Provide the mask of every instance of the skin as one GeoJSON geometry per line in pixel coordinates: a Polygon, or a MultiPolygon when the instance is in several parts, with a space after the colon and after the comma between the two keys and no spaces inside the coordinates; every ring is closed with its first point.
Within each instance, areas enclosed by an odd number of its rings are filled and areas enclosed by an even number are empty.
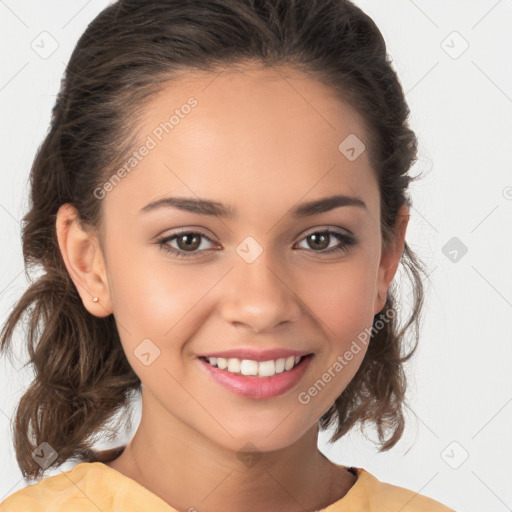
{"type": "MultiPolygon", "coordinates": [[[[351,133],[366,141],[363,119],[324,85],[291,68],[245,68],[214,74],[198,73],[166,85],[147,107],[137,127],[141,142],[192,95],[199,103],[102,201],[104,224],[102,252],[98,232],[81,230],[71,205],[61,206],[56,223],[60,249],[67,268],[90,314],[100,317],[114,314],[127,359],[142,382],[142,420],[126,451],[107,465],[144,486],[178,510],[243,510],[308,511],[323,508],[345,496],[357,479],[343,466],[332,463],[318,449],[318,421],[353,378],[366,352],[365,347],[306,406],[298,402],[298,393],[308,390],[366,328],[371,328],[374,315],[383,309],[387,290],[397,269],[410,213],[404,204],[395,227],[397,243],[384,251],[380,229],[380,201],[377,181],[365,152],[350,162],[337,147],[351,133]],[[274,398],[258,400],[238,396],[213,381],[200,366],[197,355],[238,347],[270,348],[279,347],[314,352],[314,357],[301,382],[291,390],[274,398]],[[138,211],[151,201],[170,195],[214,200],[237,209],[238,217],[228,220],[165,207],[142,215],[138,211]],[[288,212],[299,203],[326,197],[339,192],[360,197],[367,209],[346,206],[305,218],[293,219],[288,212]],[[164,252],[154,241],[175,234],[178,227],[209,235],[189,259],[164,252]],[[343,251],[322,256],[323,247],[334,248],[341,243],[334,235],[319,249],[306,236],[326,228],[353,233],[359,242],[343,251]],[[248,235],[255,239],[264,252],[249,264],[235,250],[248,235]],[[148,337],[161,353],[149,366],[143,365],[133,351],[148,337]],[[246,465],[236,456],[248,442],[256,447],[257,463],[246,465]]],[[[182,237],[166,244],[187,250],[182,237]]]]}

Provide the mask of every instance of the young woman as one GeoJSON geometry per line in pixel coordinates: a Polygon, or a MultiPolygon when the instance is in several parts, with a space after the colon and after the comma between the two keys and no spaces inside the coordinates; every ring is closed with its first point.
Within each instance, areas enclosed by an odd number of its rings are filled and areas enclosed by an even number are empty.
{"type": "Polygon", "coordinates": [[[40,264],[46,272],[27,289],[4,326],[1,346],[6,349],[23,314],[29,315],[28,344],[36,377],[16,410],[14,437],[17,459],[24,476],[41,479],[5,499],[2,511],[251,511],[451,511],[431,498],[377,479],[365,469],[334,464],[317,449],[318,430],[335,424],[334,442],[359,423],[376,425],[382,451],[392,448],[401,437],[406,383],[403,364],[414,352],[405,353],[405,332],[418,324],[422,301],[421,265],[405,241],[410,205],[407,193],[417,142],[407,122],[409,111],[378,27],[358,8],[347,0],[122,0],[109,6],[89,25],[72,54],[53,113],[51,128],[38,152],[31,173],[31,208],[24,218],[23,247],[26,266],[40,264]],[[103,453],[93,449],[97,437],[112,416],[128,404],[133,391],[142,393],[142,419],[129,444],[103,453]],[[400,330],[396,313],[401,304],[391,285],[400,262],[406,266],[414,284],[414,311],[400,330]],[[45,470],[78,458],[75,469],[42,479],[45,470]]]}

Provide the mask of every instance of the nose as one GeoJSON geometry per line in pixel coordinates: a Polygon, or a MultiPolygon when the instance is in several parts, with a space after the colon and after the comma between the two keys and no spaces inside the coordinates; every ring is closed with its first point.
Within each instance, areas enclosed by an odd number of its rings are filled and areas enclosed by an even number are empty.
{"type": "Polygon", "coordinates": [[[255,332],[264,332],[275,328],[283,324],[296,322],[300,317],[302,309],[302,303],[293,287],[293,278],[289,272],[281,271],[264,256],[265,252],[253,263],[239,262],[231,272],[225,285],[229,291],[225,293],[221,308],[221,313],[224,320],[236,326],[243,326],[255,332]]]}

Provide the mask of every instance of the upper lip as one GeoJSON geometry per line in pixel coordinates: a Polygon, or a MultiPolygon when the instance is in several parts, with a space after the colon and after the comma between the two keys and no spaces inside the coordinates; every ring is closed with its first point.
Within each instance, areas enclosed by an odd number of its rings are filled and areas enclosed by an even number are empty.
{"type": "Polygon", "coordinates": [[[244,359],[248,359],[258,361],[258,362],[283,358],[287,358],[292,356],[297,357],[297,356],[302,357],[311,354],[311,352],[305,351],[300,351],[277,348],[262,351],[248,348],[242,348],[238,349],[234,349],[218,352],[214,352],[199,355],[199,357],[218,357],[227,359],[231,358],[244,359]]]}

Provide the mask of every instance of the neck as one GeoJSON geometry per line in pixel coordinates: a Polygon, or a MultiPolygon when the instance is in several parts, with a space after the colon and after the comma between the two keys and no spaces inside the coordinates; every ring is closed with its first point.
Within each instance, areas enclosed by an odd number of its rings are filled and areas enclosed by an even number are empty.
{"type": "Polygon", "coordinates": [[[181,510],[206,509],[210,512],[241,509],[250,512],[264,509],[294,512],[324,508],[346,495],[356,478],[342,467],[332,464],[317,448],[318,428],[316,424],[299,440],[287,447],[275,451],[259,452],[254,445],[245,445],[243,451],[234,452],[214,443],[175,418],[163,428],[153,428],[159,423],[143,413],[138,430],[119,459],[108,465],[133,479],[158,496],[174,508],[181,510]]]}

